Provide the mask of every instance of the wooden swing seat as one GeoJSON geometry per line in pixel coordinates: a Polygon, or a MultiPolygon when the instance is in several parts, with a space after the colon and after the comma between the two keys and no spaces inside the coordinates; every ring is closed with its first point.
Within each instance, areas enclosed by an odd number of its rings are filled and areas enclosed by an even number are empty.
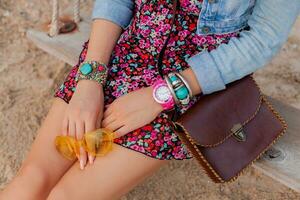
{"type": "Polygon", "coordinates": [[[35,43],[37,47],[38,47],[50,54],[71,65],[75,65],[78,60],[78,57],[82,48],[83,43],[88,39],[90,30],[90,20],[83,18],[81,22],[77,25],[77,29],[73,32],[69,33],[60,34],[54,37],[49,37],[48,33],[42,30],[30,29],[27,32],[27,37],[35,43]]]}
{"type": "MultiPolygon", "coordinates": [[[[293,189],[298,192],[300,192],[300,110],[274,99],[268,97],[275,107],[287,121],[288,125],[288,130],[286,134],[279,139],[279,140],[272,148],[275,152],[265,155],[253,165],[253,167],[265,174],[280,182],[288,187],[293,189]]],[[[33,29],[27,30],[27,37],[37,45],[40,48],[61,60],[73,66],[77,63],[79,54],[82,48],[83,43],[88,39],[90,31],[90,21],[87,17],[83,17],[81,22],[78,25],[78,29],[71,33],[63,34],[53,37],[49,37],[45,31],[33,29]]]]}

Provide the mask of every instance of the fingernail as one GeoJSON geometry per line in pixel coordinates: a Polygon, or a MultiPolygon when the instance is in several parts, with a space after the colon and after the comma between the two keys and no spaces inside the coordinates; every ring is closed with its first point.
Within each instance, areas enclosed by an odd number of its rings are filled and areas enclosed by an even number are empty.
{"type": "Polygon", "coordinates": [[[81,158],[80,161],[80,167],[82,171],[84,168],[83,160],[81,158]]]}
{"type": "Polygon", "coordinates": [[[93,164],[93,156],[91,155],[89,155],[89,163],[92,164],[93,164]]]}

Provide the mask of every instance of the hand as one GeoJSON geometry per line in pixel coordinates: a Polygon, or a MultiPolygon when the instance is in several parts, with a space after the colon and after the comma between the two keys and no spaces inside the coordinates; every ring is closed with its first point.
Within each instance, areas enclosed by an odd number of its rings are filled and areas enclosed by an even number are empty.
{"type": "MultiPolygon", "coordinates": [[[[94,130],[100,126],[103,114],[104,97],[103,93],[103,89],[101,85],[94,81],[90,80],[80,80],[77,85],[76,90],[73,95],[67,107],[64,118],[63,123],[63,135],[68,135],[73,137],[79,140],[83,139],[84,133],[94,130]]],[[[87,163],[87,157],[91,165],[95,158],[91,155],[87,155],[87,153],[82,147],[80,150],[80,155],[77,155],[78,160],[80,161],[80,167],[82,170],[87,163]]]]}
{"type": "Polygon", "coordinates": [[[152,94],[153,88],[154,87],[150,86],[133,91],[122,96],[118,98],[108,105],[106,110],[104,112],[103,118],[101,126],[107,128],[116,132],[117,137],[123,136],[129,132],[149,123],[157,117],[159,113],[163,111],[162,106],[153,99],[152,94]]]}

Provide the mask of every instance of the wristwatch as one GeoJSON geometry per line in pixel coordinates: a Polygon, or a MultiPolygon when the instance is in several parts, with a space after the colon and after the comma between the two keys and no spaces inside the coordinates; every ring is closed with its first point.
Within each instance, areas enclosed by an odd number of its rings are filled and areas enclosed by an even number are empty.
{"type": "Polygon", "coordinates": [[[173,109],[175,105],[175,101],[169,88],[165,80],[161,78],[160,78],[154,82],[153,87],[153,92],[152,94],[155,101],[162,105],[163,109],[165,110],[169,110],[173,109]]]}

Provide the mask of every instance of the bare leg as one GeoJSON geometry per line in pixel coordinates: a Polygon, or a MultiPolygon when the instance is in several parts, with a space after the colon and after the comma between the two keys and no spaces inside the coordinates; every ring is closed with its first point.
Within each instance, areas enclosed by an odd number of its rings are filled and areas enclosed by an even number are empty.
{"type": "Polygon", "coordinates": [[[60,180],[50,193],[47,200],[80,200],[84,199],[93,200],[111,200],[119,198],[128,192],[152,174],[164,164],[168,163],[167,160],[160,160],[146,156],[140,153],[115,144],[113,150],[103,157],[97,157],[92,165],[88,164],[84,171],[80,170],[78,162],[73,165],[60,180]]]}
{"type": "Polygon", "coordinates": [[[0,199],[11,200],[19,199],[26,200],[39,200],[46,199],[50,192],[49,199],[64,199],[64,195],[75,195],[70,199],[75,199],[83,196],[87,199],[110,199],[117,198],[126,193],[166,162],[148,157],[137,152],[127,149],[116,144],[114,146],[114,151],[110,152],[107,156],[96,159],[93,165],[86,167],[84,171],[79,170],[78,162],[74,163],[65,159],[55,150],[53,140],[61,131],[61,124],[65,109],[67,105],[62,99],[55,98],[47,116],[39,130],[36,138],[27,157],[23,162],[16,176],[0,194],[0,199]],[[78,181],[83,179],[86,181],[78,181]],[[59,181],[62,176],[64,177],[59,181]]]}
{"type": "Polygon", "coordinates": [[[27,157],[23,162],[16,176],[0,194],[0,199],[11,200],[21,199],[24,200],[37,200],[46,199],[49,193],[54,186],[74,162],[64,159],[56,150],[54,144],[54,138],[61,133],[61,126],[64,113],[67,104],[62,99],[54,98],[54,101],[50,109],[46,118],[39,129],[35,140],[27,157]]]}

